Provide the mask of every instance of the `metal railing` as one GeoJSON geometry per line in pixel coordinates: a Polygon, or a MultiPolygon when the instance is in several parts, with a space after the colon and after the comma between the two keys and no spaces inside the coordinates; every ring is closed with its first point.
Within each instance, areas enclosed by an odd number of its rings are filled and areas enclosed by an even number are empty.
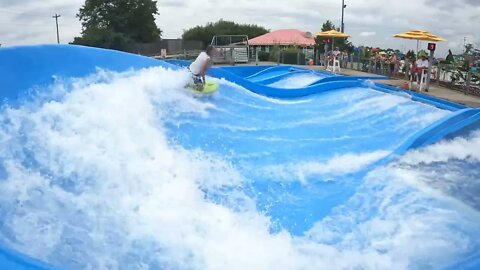
{"type": "Polygon", "coordinates": [[[212,57],[214,63],[218,64],[221,63],[227,63],[231,64],[240,63],[248,63],[249,61],[249,54],[248,47],[242,46],[237,46],[231,45],[229,46],[214,46],[217,50],[218,53],[212,57]]]}
{"type": "Polygon", "coordinates": [[[248,63],[249,59],[249,41],[247,35],[216,35],[212,38],[211,45],[217,49],[217,53],[212,57],[214,63],[227,63],[231,64],[240,63],[248,63]]]}
{"type": "MultiPolygon", "coordinates": [[[[478,76],[478,72],[466,71],[458,71],[451,65],[438,63],[438,64],[433,66],[432,71],[431,80],[433,85],[441,86],[473,95],[480,96],[480,80],[473,80],[478,76]],[[452,76],[454,72],[458,73],[462,79],[456,80],[452,80],[452,76]]],[[[409,80],[410,72],[410,63],[402,61],[402,62],[395,64],[382,61],[375,61],[374,59],[355,57],[357,56],[350,56],[340,60],[341,67],[368,73],[386,76],[399,79],[409,80]]]]}
{"type": "Polygon", "coordinates": [[[164,59],[162,58],[171,59],[190,60],[194,60],[200,53],[203,50],[185,50],[181,51],[171,52],[164,57],[160,56],[153,56],[154,58],[159,59],[164,59]]]}

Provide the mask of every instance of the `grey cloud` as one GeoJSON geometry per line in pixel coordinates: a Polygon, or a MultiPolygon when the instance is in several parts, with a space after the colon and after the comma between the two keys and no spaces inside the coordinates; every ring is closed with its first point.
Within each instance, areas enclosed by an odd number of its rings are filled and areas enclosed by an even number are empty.
{"type": "Polygon", "coordinates": [[[455,1],[447,0],[427,0],[427,5],[447,9],[452,10],[450,9],[466,8],[466,6],[480,6],[480,0],[459,0],[455,1]]]}
{"type": "Polygon", "coordinates": [[[159,10],[163,7],[175,7],[179,8],[180,7],[184,7],[186,5],[184,1],[174,0],[161,0],[156,2],[159,8],[159,10]]]}
{"type": "Polygon", "coordinates": [[[466,0],[466,4],[467,3],[474,6],[480,6],[480,1],[478,0],[466,0]]]}
{"type": "Polygon", "coordinates": [[[56,41],[55,20],[51,17],[57,12],[62,16],[59,20],[61,40],[66,42],[73,40],[72,32],[79,32],[79,23],[75,16],[83,1],[77,0],[65,2],[60,0],[32,1],[34,0],[18,1],[2,0],[2,5],[0,8],[0,31],[2,34],[0,38],[0,43],[7,45],[51,43],[56,41]]]}
{"type": "MultiPolygon", "coordinates": [[[[456,46],[455,50],[461,50],[458,44],[463,44],[463,37],[468,36],[473,43],[479,42],[480,21],[478,17],[480,10],[480,0],[462,0],[458,1],[442,0],[409,0],[395,1],[361,0],[344,0],[348,7],[345,11],[345,24],[347,32],[353,36],[351,40],[356,44],[398,48],[415,46],[415,42],[395,39],[391,37],[393,34],[413,29],[424,29],[443,36],[450,41],[439,45],[440,50],[447,50],[449,45],[456,46]],[[376,32],[375,36],[360,36],[361,32],[376,32]]],[[[175,38],[181,36],[183,29],[215,21],[221,18],[242,23],[251,23],[261,25],[268,29],[293,28],[314,32],[319,31],[323,22],[328,19],[340,27],[341,9],[341,2],[337,0],[300,0],[293,2],[289,0],[211,0],[207,1],[189,0],[157,0],[160,15],[156,17],[158,26],[164,31],[164,38],[175,38]]],[[[17,44],[55,42],[53,33],[54,21],[51,17],[54,13],[60,13],[61,40],[65,42],[70,41],[80,33],[80,23],[75,16],[85,0],[42,0],[0,0],[3,4],[0,8],[0,43],[11,45],[17,44]],[[22,25],[22,35],[15,34],[18,30],[16,25],[22,25]]]]}

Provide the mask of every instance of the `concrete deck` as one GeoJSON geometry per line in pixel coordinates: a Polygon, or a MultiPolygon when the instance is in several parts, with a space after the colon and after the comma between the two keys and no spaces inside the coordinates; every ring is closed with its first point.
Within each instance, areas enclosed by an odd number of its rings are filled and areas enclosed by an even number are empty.
{"type": "MultiPolygon", "coordinates": [[[[480,97],[475,96],[471,95],[466,95],[463,93],[455,90],[437,86],[434,82],[430,86],[429,92],[423,92],[421,93],[445,99],[472,107],[480,107],[480,97]]],[[[349,69],[341,69],[340,74],[344,75],[355,76],[371,76],[375,74],[372,74],[349,69]]],[[[402,87],[407,80],[395,79],[386,80],[378,81],[380,83],[400,87],[402,87]]],[[[415,88],[411,90],[418,90],[418,85],[414,84],[413,88],[415,88]]],[[[322,68],[320,67],[312,67],[315,68],[322,68]]]]}

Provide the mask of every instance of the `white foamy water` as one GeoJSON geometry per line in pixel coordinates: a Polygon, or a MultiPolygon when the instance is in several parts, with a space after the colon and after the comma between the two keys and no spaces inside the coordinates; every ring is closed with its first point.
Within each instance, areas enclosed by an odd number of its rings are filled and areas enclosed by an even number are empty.
{"type": "MultiPolygon", "coordinates": [[[[376,124],[369,121],[375,122],[389,118],[398,118],[398,124],[394,128],[399,130],[414,126],[424,127],[446,116],[452,112],[444,110],[434,110],[423,113],[418,113],[419,108],[417,103],[408,98],[398,95],[385,94],[375,90],[362,88],[353,88],[351,93],[336,96],[334,95],[328,97],[318,96],[323,99],[323,103],[330,105],[342,104],[342,106],[333,106],[330,113],[326,114],[319,114],[312,117],[289,124],[290,127],[299,127],[310,124],[317,123],[315,124],[341,123],[348,125],[353,122],[366,119],[370,122],[360,121],[367,126],[372,126],[376,124]],[[343,105],[347,102],[348,106],[343,105]]],[[[428,105],[421,104],[422,107],[428,107],[428,105]]]]}
{"type": "Polygon", "coordinates": [[[335,243],[339,246],[362,249],[366,251],[377,250],[393,269],[439,269],[454,262],[460,257],[478,253],[480,246],[480,202],[476,196],[480,190],[480,174],[477,169],[480,162],[474,149],[480,149],[480,133],[476,132],[470,137],[441,142],[423,149],[409,152],[399,160],[389,165],[370,172],[353,197],[343,206],[336,209],[332,215],[317,224],[310,232],[310,236],[318,241],[335,243]]]}
{"type": "MultiPolygon", "coordinates": [[[[391,166],[374,171],[350,201],[323,221],[319,221],[305,236],[293,236],[286,231],[272,232],[270,218],[256,209],[255,201],[244,193],[243,184],[252,182],[225,158],[199,149],[188,150],[169,140],[163,123],[173,117],[197,115],[207,118],[217,107],[207,99],[196,98],[184,87],[189,79],[188,73],[154,68],[137,72],[115,73],[101,71],[96,75],[85,79],[59,80],[49,91],[55,95],[55,100],[42,98],[17,108],[3,108],[1,115],[0,140],[0,217],[0,242],[17,250],[66,269],[378,269],[407,269],[413,266],[426,266],[436,268],[475,247],[478,223],[473,215],[465,216],[463,202],[457,199],[443,200],[435,193],[416,184],[415,167],[408,174],[399,166],[391,166]],[[218,205],[206,198],[205,193],[222,194],[227,200],[218,205]],[[450,225],[462,226],[461,234],[450,225]],[[452,251],[451,244],[458,248],[452,251]]],[[[292,164],[295,173],[307,175],[350,173],[357,171],[387,154],[380,151],[355,155],[338,156],[322,163],[292,164]]],[[[408,164],[419,164],[416,160],[435,159],[436,151],[434,147],[427,151],[410,153],[408,164]]],[[[466,140],[469,149],[478,146],[476,138],[466,140]]],[[[452,142],[438,148],[448,147],[452,142]]],[[[390,103],[401,103],[395,99],[390,103]]]]}
{"type": "Polygon", "coordinates": [[[315,162],[313,161],[296,164],[286,164],[271,166],[264,168],[265,172],[266,173],[272,176],[276,179],[298,179],[302,182],[306,182],[308,178],[324,178],[332,180],[332,177],[338,176],[344,174],[353,173],[365,168],[367,166],[387,156],[391,152],[385,151],[376,151],[376,152],[357,154],[351,153],[339,156],[335,156],[326,162],[315,162]]]}
{"type": "Polygon", "coordinates": [[[292,89],[295,88],[302,88],[307,86],[317,81],[322,78],[318,75],[311,73],[307,74],[299,74],[293,75],[268,85],[268,86],[278,88],[292,89]]]}

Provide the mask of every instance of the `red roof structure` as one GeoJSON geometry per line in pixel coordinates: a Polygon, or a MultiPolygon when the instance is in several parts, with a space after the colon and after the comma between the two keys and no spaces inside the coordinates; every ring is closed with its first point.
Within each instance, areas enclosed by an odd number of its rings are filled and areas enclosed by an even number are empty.
{"type": "Polygon", "coordinates": [[[291,45],[296,46],[306,47],[315,45],[315,40],[311,33],[298,30],[294,29],[282,29],[265,34],[249,40],[249,45],[255,46],[259,46],[280,45],[287,46],[291,45]]]}

